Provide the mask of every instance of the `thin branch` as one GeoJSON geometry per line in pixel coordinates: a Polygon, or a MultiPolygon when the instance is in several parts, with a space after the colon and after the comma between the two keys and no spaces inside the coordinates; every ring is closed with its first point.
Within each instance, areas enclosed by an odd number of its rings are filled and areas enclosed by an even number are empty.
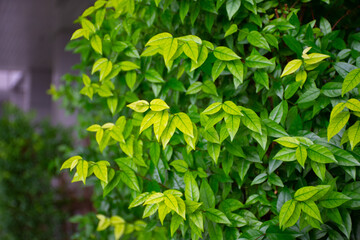
{"type": "Polygon", "coordinates": [[[347,10],[345,14],[337,20],[337,22],[333,25],[332,30],[334,30],[338,23],[344,18],[351,13],[351,10],[347,10]]]}

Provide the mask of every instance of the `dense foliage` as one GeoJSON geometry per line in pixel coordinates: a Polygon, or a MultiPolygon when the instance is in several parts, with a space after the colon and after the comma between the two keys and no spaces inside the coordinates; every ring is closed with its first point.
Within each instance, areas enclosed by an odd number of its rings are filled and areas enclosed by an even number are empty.
{"type": "Polygon", "coordinates": [[[59,127],[52,126],[47,122],[35,122],[33,115],[26,114],[15,107],[10,105],[3,105],[0,121],[0,216],[0,239],[8,240],[27,239],[61,239],[65,237],[60,230],[63,226],[66,216],[64,212],[60,211],[61,206],[56,204],[56,199],[60,199],[56,194],[56,190],[51,184],[52,179],[57,175],[58,169],[61,165],[60,159],[64,157],[64,154],[70,146],[70,136],[68,131],[59,127]]]}
{"type": "MultiPolygon", "coordinates": [[[[359,178],[360,104],[359,100],[360,58],[359,7],[355,1],[200,0],[196,1],[150,0],[98,0],[76,20],[81,26],[74,34],[68,47],[81,55],[81,63],[75,67],[80,70],[81,77],[67,75],[65,85],[58,90],[50,89],[56,97],[65,96],[64,100],[69,109],[79,109],[80,126],[86,128],[91,139],[87,149],[94,154],[77,150],[79,154],[65,161],[62,168],[74,172],[73,181],[96,184],[97,232],[81,231],[75,238],[86,239],[114,235],[115,239],[259,239],[355,239],[359,232],[360,183],[359,178]],[[73,91],[75,86],[81,87],[79,94],[73,91]]],[[[93,230],[94,216],[76,219],[93,230]]],[[[81,136],[88,135],[80,130],[81,136]]]]}

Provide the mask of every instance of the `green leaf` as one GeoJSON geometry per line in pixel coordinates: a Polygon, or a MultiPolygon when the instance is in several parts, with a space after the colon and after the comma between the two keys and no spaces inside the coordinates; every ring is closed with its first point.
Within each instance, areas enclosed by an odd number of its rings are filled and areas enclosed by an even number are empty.
{"type": "MultiPolygon", "coordinates": [[[[300,216],[301,209],[300,212],[298,212],[300,208],[297,207],[297,202],[294,200],[290,200],[286,202],[285,202],[281,208],[279,215],[279,226],[285,228],[287,227],[285,226],[291,226],[296,223],[294,220],[298,215],[300,216]]],[[[297,217],[296,222],[298,218],[299,217],[297,217]]]]}
{"type": "Polygon", "coordinates": [[[80,159],[77,164],[76,167],[77,172],[79,179],[81,179],[82,180],[84,184],[86,184],[86,180],[88,173],[88,167],[89,169],[88,162],[86,160],[80,159]]]}
{"type": "Polygon", "coordinates": [[[254,79],[256,83],[260,85],[266,87],[264,88],[269,89],[269,79],[268,75],[265,71],[261,70],[257,70],[259,71],[255,71],[254,75],[254,79]]]}
{"type": "Polygon", "coordinates": [[[242,82],[244,78],[244,68],[243,64],[240,60],[237,60],[233,61],[228,61],[227,63],[227,67],[228,69],[234,77],[235,78],[242,82]]]}
{"type": "Polygon", "coordinates": [[[296,152],[296,158],[299,163],[302,167],[304,167],[307,156],[307,151],[305,147],[300,145],[301,146],[297,147],[296,152]]]}
{"type": "Polygon", "coordinates": [[[165,82],[161,75],[154,69],[150,69],[145,73],[145,77],[149,82],[156,83],[163,83],[165,82]]]}
{"type": "Polygon", "coordinates": [[[169,117],[169,113],[166,111],[159,111],[161,112],[156,112],[155,117],[154,115],[155,120],[154,125],[154,133],[157,140],[159,141],[161,136],[165,129],[167,125],[169,117]]]}
{"type": "Polygon", "coordinates": [[[189,215],[190,220],[196,227],[200,229],[200,231],[204,231],[203,220],[203,215],[201,211],[197,211],[189,215]]]}
{"type": "Polygon", "coordinates": [[[209,115],[217,113],[222,107],[222,103],[218,102],[216,102],[212,104],[205,109],[202,113],[203,114],[209,115]]]}
{"type": "Polygon", "coordinates": [[[217,164],[219,155],[220,155],[220,144],[208,142],[207,145],[207,149],[209,154],[214,161],[216,165],[217,164]]]}
{"type": "Polygon", "coordinates": [[[217,96],[218,96],[218,94],[216,88],[216,87],[213,81],[207,80],[203,83],[202,88],[202,90],[203,92],[217,96]]]}
{"type": "Polygon", "coordinates": [[[257,31],[251,31],[247,37],[247,39],[252,46],[253,44],[253,46],[265,49],[269,51],[271,51],[270,47],[265,38],[257,31]]]}
{"type": "Polygon", "coordinates": [[[328,141],[340,131],[347,123],[350,117],[350,113],[348,112],[341,112],[331,118],[330,117],[330,122],[327,129],[327,135],[328,141]]]}
{"type": "Polygon", "coordinates": [[[251,55],[246,58],[246,65],[251,68],[263,68],[268,67],[273,65],[273,63],[265,57],[260,55],[251,55]]]}
{"type": "Polygon", "coordinates": [[[140,188],[138,180],[135,173],[132,169],[122,162],[120,161],[116,161],[116,162],[119,166],[121,171],[120,176],[121,180],[130,188],[138,192],[140,192],[140,188]]]}
{"type": "Polygon", "coordinates": [[[239,30],[238,29],[238,28],[236,24],[232,24],[226,31],[224,36],[225,38],[230,35],[231,35],[239,30]]]}
{"type": "Polygon", "coordinates": [[[161,33],[154,36],[147,42],[145,46],[152,46],[163,45],[168,43],[168,40],[172,39],[173,37],[170,33],[164,32],[165,33],[161,33]]]}
{"type": "Polygon", "coordinates": [[[311,88],[308,90],[300,96],[296,103],[297,104],[307,103],[312,101],[316,99],[317,99],[320,94],[320,90],[316,88],[311,88]]]}
{"type": "Polygon", "coordinates": [[[191,172],[186,172],[184,177],[185,189],[185,197],[187,200],[198,201],[200,196],[199,189],[199,188],[195,179],[191,172]]]}
{"type": "Polygon", "coordinates": [[[235,0],[228,0],[226,3],[226,9],[229,19],[230,21],[231,19],[239,9],[241,5],[241,1],[235,0]]]}
{"type": "MultiPolygon", "coordinates": [[[[121,179],[120,177],[120,173],[121,172],[117,171],[116,172],[112,178],[110,176],[109,179],[108,185],[107,183],[103,190],[103,197],[107,196],[119,183],[121,179]]],[[[109,174],[111,176],[111,173],[112,169],[111,171],[110,169],[109,174]]]]}
{"type": "Polygon", "coordinates": [[[297,160],[296,159],[296,150],[294,149],[284,148],[279,151],[278,152],[273,158],[277,160],[288,162],[297,160]]]}
{"type": "Polygon", "coordinates": [[[191,121],[187,114],[181,112],[174,115],[173,121],[176,127],[182,132],[187,135],[191,137],[194,137],[193,132],[193,126],[191,121]]]}
{"type": "Polygon", "coordinates": [[[212,74],[211,74],[214,82],[217,78],[218,78],[225,68],[226,66],[226,62],[220,60],[216,60],[212,68],[212,74]]]}
{"type": "Polygon", "coordinates": [[[317,187],[311,186],[306,186],[308,187],[303,187],[297,190],[294,195],[294,199],[297,201],[305,201],[309,199],[315,195],[319,190],[317,187]]]}
{"type": "Polygon", "coordinates": [[[119,67],[120,67],[122,71],[129,71],[137,69],[140,69],[140,67],[136,64],[132,62],[128,61],[123,61],[119,63],[119,67]]]}
{"type": "Polygon", "coordinates": [[[231,101],[225,101],[222,105],[222,109],[227,113],[231,115],[242,115],[238,107],[231,101]]]}
{"type": "Polygon", "coordinates": [[[352,151],[356,145],[360,142],[360,121],[356,121],[348,130],[348,136],[350,143],[352,151]]]}
{"type": "Polygon", "coordinates": [[[288,136],[287,132],[281,126],[275,122],[269,119],[264,119],[263,121],[267,128],[268,134],[269,136],[277,138],[280,137],[288,136]]]}
{"type": "Polygon", "coordinates": [[[268,182],[273,185],[281,187],[284,187],[284,185],[280,177],[274,173],[271,173],[268,177],[268,182]]]}
{"type": "Polygon", "coordinates": [[[183,160],[176,160],[170,163],[170,165],[174,167],[177,172],[179,172],[184,173],[188,171],[188,164],[183,160]]]}
{"type": "Polygon", "coordinates": [[[102,55],[102,42],[101,38],[97,35],[93,35],[91,38],[90,42],[92,47],[95,51],[101,55],[102,55]]]}
{"type": "Polygon", "coordinates": [[[225,61],[229,61],[234,60],[241,59],[237,54],[230,49],[226,47],[220,46],[221,47],[216,47],[213,52],[215,57],[220,60],[225,61]]]}
{"type": "Polygon", "coordinates": [[[108,171],[107,167],[109,163],[106,161],[99,161],[98,163],[97,161],[93,167],[94,173],[97,178],[106,183],[108,182],[108,171]]]}
{"type": "Polygon", "coordinates": [[[209,117],[207,121],[205,126],[205,130],[208,130],[209,129],[219,122],[225,117],[226,113],[224,111],[220,111],[216,113],[209,117]]]}
{"type": "Polygon", "coordinates": [[[241,118],[242,121],[245,126],[251,130],[255,132],[262,134],[261,126],[261,122],[260,119],[255,112],[251,109],[245,108],[246,107],[241,107],[241,112],[243,115],[241,118]]]}
{"type": "Polygon", "coordinates": [[[314,218],[322,222],[321,215],[319,210],[317,206],[314,201],[309,200],[307,201],[303,201],[300,206],[303,212],[307,214],[313,218],[314,218]]]}
{"type": "Polygon", "coordinates": [[[206,180],[207,179],[203,179],[200,188],[200,200],[206,208],[215,208],[215,196],[213,192],[213,191],[210,186],[206,180]]]}
{"type": "Polygon", "coordinates": [[[283,77],[287,75],[289,75],[293,73],[299,69],[300,68],[302,64],[302,60],[296,59],[294,60],[293,60],[289,62],[288,62],[283,71],[281,75],[281,77],[283,77]]]}
{"type": "Polygon", "coordinates": [[[172,237],[176,231],[180,226],[183,222],[184,220],[178,215],[176,214],[172,216],[170,227],[171,235],[172,237]]]}
{"type": "Polygon", "coordinates": [[[269,118],[277,123],[281,123],[280,122],[285,119],[288,112],[288,104],[286,100],[283,100],[274,108],[273,109],[270,113],[269,118]]]}
{"type": "Polygon", "coordinates": [[[194,83],[190,85],[186,92],[186,95],[195,94],[199,92],[200,91],[201,91],[203,83],[199,82],[194,82],[194,83]]]}
{"type": "Polygon", "coordinates": [[[138,206],[143,204],[150,195],[150,193],[146,192],[144,193],[142,193],[135,198],[130,204],[128,208],[130,209],[138,206]]]}
{"type": "Polygon", "coordinates": [[[319,202],[320,206],[327,208],[335,208],[350,200],[351,200],[351,198],[342,193],[338,192],[332,192],[328,195],[327,195],[325,199],[323,199],[319,202]]]}
{"type": "Polygon", "coordinates": [[[216,223],[227,224],[231,224],[230,220],[228,219],[224,213],[219,210],[218,210],[214,208],[210,208],[206,210],[205,215],[208,219],[216,223]]]}
{"type": "Polygon", "coordinates": [[[275,140],[273,140],[283,146],[290,148],[297,148],[300,144],[300,142],[294,137],[283,137],[279,138],[275,140]]]}
{"type": "Polygon", "coordinates": [[[196,62],[198,61],[199,51],[199,50],[198,46],[196,42],[189,40],[191,41],[185,41],[182,47],[185,54],[187,56],[191,59],[196,62]]]}
{"type": "Polygon", "coordinates": [[[337,162],[333,154],[325,147],[321,145],[317,144],[312,144],[314,145],[309,146],[308,150],[307,148],[308,156],[312,161],[314,161],[320,163],[330,163],[337,162]]]}
{"type": "Polygon", "coordinates": [[[225,116],[226,127],[231,139],[231,141],[233,140],[240,126],[240,116],[234,115],[229,115],[229,114],[225,116]]]}
{"type": "Polygon", "coordinates": [[[258,175],[257,175],[251,183],[251,186],[254,185],[260,184],[264,182],[267,178],[268,177],[267,173],[262,173],[258,175]]]}
{"type": "Polygon", "coordinates": [[[109,97],[111,98],[107,98],[107,104],[109,109],[112,114],[113,116],[117,108],[118,102],[118,98],[116,97],[109,97]]]}
{"type": "Polygon", "coordinates": [[[128,71],[125,76],[126,83],[128,87],[129,87],[131,91],[134,90],[134,87],[136,83],[136,76],[137,76],[135,71],[128,71]]]}
{"type": "Polygon", "coordinates": [[[150,216],[154,214],[156,214],[154,213],[158,210],[159,206],[158,204],[149,204],[151,205],[147,205],[144,210],[142,218],[145,218],[150,216]]]}
{"type": "Polygon", "coordinates": [[[311,161],[311,167],[316,175],[323,181],[325,180],[325,173],[326,171],[325,164],[316,162],[315,161],[311,161]]]}

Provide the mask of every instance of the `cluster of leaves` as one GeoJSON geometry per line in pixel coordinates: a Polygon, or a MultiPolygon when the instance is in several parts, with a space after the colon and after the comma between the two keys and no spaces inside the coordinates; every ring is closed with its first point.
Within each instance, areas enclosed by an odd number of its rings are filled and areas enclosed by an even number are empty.
{"type": "Polygon", "coordinates": [[[88,148],[97,149],[97,155],[75,156],[64,162],[63,168],[76,169],[73,180],[97,182],[98,231],[111,233],[114,228],[115,238],[162,239],[197,239],[201,238],[222,239],[323,239],[326,235],[330,239],[354,238],[358,224],[356,217],[360,204],[359,179],[360,153],[357,145],[360,140],[359,123],[360,35],[351,23],[347,29],[338,30],[346,16],[356,22],[356,1],[293,1],[279,1],[247,0],[200,0],[196,1],[148,0],[98,0],[79,17],[80,28],[73,35],[69,47],[81,54],[82,62],[77,66],[83,77],[71,76],[60,90],[50,89],[55,97],[64,96],[67,104],[80,108],[81,125],[89,131],[96,133],[88,148]],[[326,20],[323,14],[339,8],[343,3],[343,17],[326,20]],[[73,92],[74,82],[78,84],[80,95],[73,92]]]}
{"type": "Polygon", "coordinates": [[[66,238],[65,233],[56,231],[66,223],[67,213],[59,210],[65,206],[59,204],[56,200],[59,199],[58,192],[51,185],[52,178],[57,177],[58,169],[67,150],[71,148],[70,132],[60,127],[51,126],[49,122],[35,122],[33,114],[28,114],[23,112],[19,109],[11,105],[5,104],[1,107],[2,113],[0,124],[0,200],[0,238],[9,240],[18,239],[50,239],[57,235],[60,238],[66,238]]]}

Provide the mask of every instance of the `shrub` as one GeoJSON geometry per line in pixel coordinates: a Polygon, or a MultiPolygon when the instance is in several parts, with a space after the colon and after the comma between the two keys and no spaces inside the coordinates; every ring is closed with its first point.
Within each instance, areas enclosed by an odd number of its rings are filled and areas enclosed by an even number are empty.
{"type": "Polygon", "coordinates": [[[47,122],[35,122],[32,115],[26,114],[15,107],[10,105],[3,105],[3,114],[0,120],[0,214],[0,238],[5,240],[22,239],[58,239],[55,237],[65,237],[60,230],[64,223],[66,215],[58,209],[63,206],[56,205],[56,191],[51,184],[51,180],[57,174],[60,163],[60,158],[64,158],[64,153],[70,146],[69,132],[59,127],[53,127],[47,122]]]}
{"type": "Polygon", "coordinates": [[[86,126],[91,138],[89,149],[98,144],[97,155],[77,155],[65,161],[62,168],[75,172],[73,181],[98,183],[96,203],[98,223],[97,229],[103,237],[113,232],[115,238],[160,239],[295,239],[330,239],[355,238],[358,224],[356,218],[360,204],[359,177],[359,126],[360,106],[358,88],[360,81],[360,33],[356,32],[359,25],[357,1],[326,1],[200,0],[196,1],[148,0],[98,0],[76,20],[81,26],[73,35],[68,47],[81,55],[81,63],[76,66],[82,77],[67,76],[65,85],[59,91],[52,89],[54,95],[66,97],[68,107],[80,108],[81,126],[86,126]],[[74,88],[74,83],[81,87],[78,94],[68,91],[74,88]]]}

